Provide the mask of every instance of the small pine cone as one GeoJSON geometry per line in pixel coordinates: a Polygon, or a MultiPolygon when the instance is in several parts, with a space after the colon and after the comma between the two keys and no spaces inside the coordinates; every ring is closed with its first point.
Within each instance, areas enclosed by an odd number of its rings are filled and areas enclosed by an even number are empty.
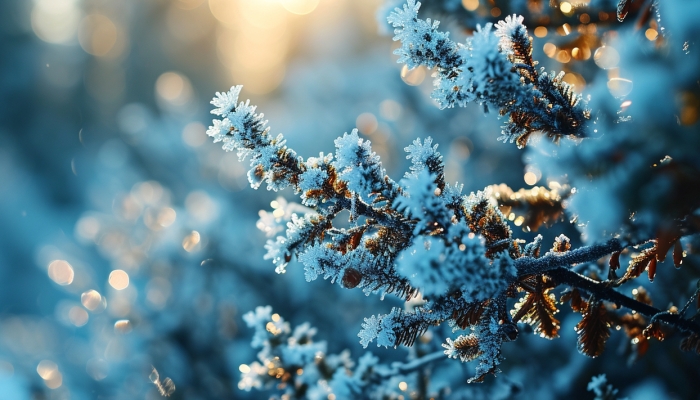
{"type": "Polygon", "coordinates": [[[480,356],[482,352],[479,347],[479,340],[477,336],[472,334],[466,336],[462,335],[453,341],[449,338],[447,338],[447,343],[441,345],[446,349],[445,354],[452,358],[458,358],[463,362],[468,362],[473,360],[480,356]]]}
{"type": "Polygon", "coordinates": [[[346,268],[343,275],[342,279],[342,283],[345,288],[351,289],[357,287],[360,283],[362,279],[362,273],[356,269],[352,268],[346,268]]]}

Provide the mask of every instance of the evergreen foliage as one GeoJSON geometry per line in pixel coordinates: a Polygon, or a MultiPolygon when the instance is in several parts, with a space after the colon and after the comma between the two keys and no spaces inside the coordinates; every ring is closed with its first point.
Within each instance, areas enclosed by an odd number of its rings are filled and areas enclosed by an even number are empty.
{"type": "MultiPolygon", "coordinates": [[[[494,186],[463,196],[462,185],[445,183],[443,157],[430,137],[416,140],[405,149],[412,166],[399,183],[388,177],[370,143],[354,130],[335,140],[336,153],[305,161],[285,146],[280,134],[274,140],[261,122],[254,138],[248,125],[228,121],[263,121],[248,102],[236,104],[240,85],[212,100],[217,117],[208,133],[218,141],[225,141],[224,150],[238,150],[242,161],[249,153],[254,161],[248,178],[255,189],[263,178],[269,181],[268,189],[277,190],[289,185],[313,211],[303,216],[292,215],[286,235],[268,243],[268,257],[273,259],[280,273],[294,255],[304,265],[308,282],[322,276],[347,288],[361,287],[366,293],[395,294],[407,301],[418,295],[422,302],[411,310],[394,309],[388,314],[367,317],[358,336],[364,348],[374,341],[382,347],[411,346],[432,326],[445,323],[470,332],[444,341],[445,355],[465,362],[477,360],[476,374],[469,382],[481,382],[487,374],[498,374],[502,344],[516,339],[523,323],[533,326],[535,333],[550,340],[559,337],[560,322],[553,316],[559,311],[557,297],[552,290],[562,285],[568,288],[562,299],[583,315],[577,327],[579,352],[594,358],[603,352],[612,325],[623,326],[638,344],[633,325],[645,332],[641,337],[663,339],[660,322],[695,338],[700,331],[696,318],[652,307],[648,301],[624,296],[614,288],[646,271],[653,281],[656,265],[674,245],[676,266],[682,262],[679,239],[696,234],[698,226],[694,212],[700,204],[698,195],[685,196],[682,205],[670,211],[641,204],[628,210],[642,215],[624,220],[624,215],[617,215],[618,226],[600,230],[597,216],[582,211],[581,199],[613,193],[579,181],[584,159],[595,159],[614,142],[618,147],[627,130],[636,123],[620,117],[613,126],[605,116],[609,109],[601,92],[590,104],[601,107],[595,110],[563,80],[564,73],[546,73],[533,58],[532,42],[522,16],[509,15],[497,23],[477,27],[465,43],[454,42],[440,27],[439,22],[417,17],[422,3],[409,0],[387,16],[401,46],[394,52],[409,70],[423,65],[435,72],[433,98],[440,108],[463,107],[472,102],[496,108],[505,120],[500,140],[525,148],[536,135],[550,138],[535,145],[546,151],[542,169],[553,172],[547,163],[570,173],[567,185],[575,185],[578,191],[530,193],[494,186]],[[571,240],[563,234],[556,237],[552,249],[541,255],[542,235],[529,244],[516,238],[501,208],[524,202],[527,208],[536,208],[543,197],[550,208],[529,221],[533,229],[564,212],[569,195],[580,220],[585,215],[584,232],[592,244],[572,249],[571,240]],[[609,277],[588,276],[571,267],[597,261],[610,256],[609,277]],[[637,249],[642,253],[630,256],[630,266],[622,279],[616,276],[620,256],[637,249]],[[336,218],[343,209],[349,212],[349,228],[335,228],[336,218]],[[509,309],[509,298],[517,298],[520,291],[526,294],[509,309]],[[621,315],[611,307],[628,309],[632,314],[621,315]]],[[[661,161],[671,168],[696,171],[697,163],[683,157],[683,150],[674,144],[674,154],[661,161]]],[[[627,175],[650,168],[637,161],[644,157],[638,150],[623,161],[627,175]]],[[[604,181],[616,166],[598,166],[592,182],[604,181]]],[[[589,386],[600,397],[615,394],[593,383],[589,386]]],[[[628,153],[637,147],[625,146],[628,153]]]]}

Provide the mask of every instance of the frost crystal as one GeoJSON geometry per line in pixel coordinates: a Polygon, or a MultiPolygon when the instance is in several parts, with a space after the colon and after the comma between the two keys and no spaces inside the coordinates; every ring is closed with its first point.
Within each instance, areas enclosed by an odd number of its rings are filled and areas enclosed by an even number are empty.
{"type": "Polygon", "coordinates": [[[513,43],[512,37],[527,37],[526,25],[523,25],[524,17],[513,14],[515,15],[507,15],[505,19],[500,21],[496,24],[496,30],[495,35],[501,39],[500,43],[502,50],[509,54],[513,54],[512,41],[513,43]]]}
{"type": "Polygon", "coordinates": [[[413,0],[408,0],[407,4],[404,4],[402,8],[396,8],[387,19],[395,28],[394,41],[402,41],[402,46],[393,52],[399,56],[398,63],[406,63],[408,68],[412,69],[420,65],[426,65],[429,69],[437,66],[448,68],[458,65],[459,57],[455,51],[456,47],[455,43],[449,40],[449,33],[438,31],[439,21],[433,22],[429,19],[425,20],[416,19],[421,3],[413,0]]]}
{"type": "Polygon", "coordinates": [[[225,118],[234,110],[239,96],[243,86],[241,84],[236,86],[232,86],[228,92],[216,92],[214,97],[210,103],[216,107],[210,113],[221,116],[225,118]]]}
{"type": "Polygon", "coordinates": [[[348,188],[352,191],[357,193],[365,199],[368,199],[371,193],[381,189],[383,178],[385,174],[378,157],[371,149],[369,141],[359,138],[357,129],[354,129],[350,134],[346,133],[340,138],[335,140],[336,150],[336,156],[333,165],[339,173],[339,178],[347,182],[348,188]]]}

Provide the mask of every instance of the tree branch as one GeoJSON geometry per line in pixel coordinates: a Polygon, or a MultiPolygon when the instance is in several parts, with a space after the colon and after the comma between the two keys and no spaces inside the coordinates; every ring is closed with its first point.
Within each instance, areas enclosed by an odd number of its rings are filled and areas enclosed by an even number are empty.
{"type": "Polygon", "coordinates": [[[556,268],[587,262],[595,261],[616,251],[620,251],[629,245],[624,245],[619,239],[613,238],[604,243],[582,247],[560,254],[548,254],[540,258],[528,257],[523,257],[519,258],[514,261],[518,274],[518,278],[545,273],[556,268]]]}
{"type": "Polygon", "coordinates": [[[592,294],[596,299],[608,301],[637,312],[648,317],[652,317],[657,321],[661,321],[676,327],[682,331],[700,334],[700,325],[690,320],[682,318],[681,315],[668,313],[644,303],[637,301],[618,292],[604,283],[599,282],[579,274],[569,269],[561,267],[558,267],[547,271],[547,275],[552,277],[559,284],[563,284],[578,288],[592,294]]]}

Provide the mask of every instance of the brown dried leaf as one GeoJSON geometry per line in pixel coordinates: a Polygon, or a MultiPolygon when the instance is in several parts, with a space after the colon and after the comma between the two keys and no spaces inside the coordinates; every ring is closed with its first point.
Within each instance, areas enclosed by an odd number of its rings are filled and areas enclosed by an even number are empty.
{"type": "Polygon", "coordinates": [[[616,271],[620,268],[620,263],[619,259],[620,255],[620,252],[615,252],[610,256],[609,263],[608,276],[608,280],[613,281],[617,280],[618,278],[616,271]]]}
{"type": "Polygon", "coordinates": [[[551,288],[544,288],[543,285],[539,284],[536,291],[527,294],[516,304],[511,312],[513,322],[517,322],[522,319],[522,321],[531,325],[534,327],[535,332],[548,339],[553,339],[557,337],[560,326],[559,322],[553,315],[558,312],[555,295],[550,293],[551,288]]]}
{"type": "Polygon", "coordinates": [[[620,268],[620,262],[619,260],[621,252],[617,251],[612,254],[609,261],[609,267],[613,270],[615,271],[620,268]]]}
{"type": "Polygon", "coordinates": [[[590,357],[596,357],[602,354],[607,340],[610,336],[610,320],[607,311],[601,301],[590,305],[587,310],[583,313],[583,318],[577,325],[575,329],[578,334],[578,348],[581,353],[590,357]]]}
{"type": "Polygon", "coordinates": [[[643,331],[643,336],[648,339],[652,337],[662,342],[665,338],[665,333],[662,331],[660,322],[654,322],[647,326],[643,331]]]}
{"type": "Polygon", "coordinates": [[[629,313],[619,316],[613,313],[608,313],[607,315],[610,320],[611,324],[619,327],[623,327],[626,335],[630,338],[636,352],[635,358],[643,356],[649,348],[649,342],[643,332],[643,328],[647,325],[645,319],[638,313],[633,314],[629,313]]]}
{"type": "Polygon", "coordinates": [[[655,259],[657,249],[655,243],[654,246],[644,250],[638,255],[632,258],[626,271],[624,275],[617,283],[620,284],[632,279],[639,277],[646,269],[652,259],[655,259]]]}
{"type": "Polygon", "coordinates": [[[586,310],[589,304],[582,298],[578,289],[575,288],[562,294],[562,296],[560,299],[560,303],[564,303],[569,302],[571,307],[574,312],[582,312],[586,310]]]}
{"type": "Polygon", "coordinates": [[[657,264],[657,260],[656,258],[652,258],[649,263],[647,267],[648,276],[651,283],[653,281],[655,277],[657,264]]]}
{"type": "Polygon", "coordinates": [[[677,229],[661,229],[658,234],[658,238],[654,241],[655,243],[657,260],[663,263],[669,251],[680,238],[680,236],[677,229]]]}
{"type": "Polygon", "coordinates": [[[680,240],[677,240],[674,245],[673,255],[673,259],[675,267],[678,268],[680,267],[683,261],[683,250],[681,245],[680,240]]]}
{"type": "Polygon", "coordinates": [[[366,232],[367,226],[362,226],[353,228],[349,231],[347,236],[343,237],[337,241],[336,250],[340,251],[343,254],[356,249],[362,241],[363,234],[366,232]]]}
{"type": "Polygon", "coordinates": [[[534,293],[528,293],[525,297],[521,298],[514,306],[513,310],[511,310],[512,321],[515,323],[519,322],[524,317],[531,312],[534,306],[534,302],[535,298],[534,293]]]}
{"type": "Polygon", "coordinates": [[[644,336],[640,335],[632,339],[632,343],[636,344],[636,357],[633,357],[633,361],[645,355],[648,350],[650,345],[650,341],[644,336]]]}
{"type": "Polygon", "coordinates": [[[360,230],[359,230],[354,234],[353,234],[348,243],[348,247],[351,251],[357,248],[361,241],[362,236],[364,232],[364,229],[360,230]]]}

